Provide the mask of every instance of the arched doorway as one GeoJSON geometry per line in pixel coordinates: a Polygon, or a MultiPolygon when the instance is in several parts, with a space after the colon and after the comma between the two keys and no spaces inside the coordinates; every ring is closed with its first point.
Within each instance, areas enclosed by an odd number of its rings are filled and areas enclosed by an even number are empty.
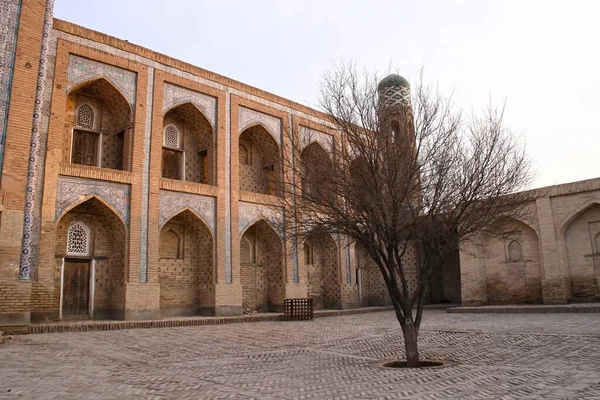
{"type": "Polygon", "coordinates": [[[166,113],[163,120],[162,176],[166,178],[213,185],[215,181],[214,171],[215,155],[213,130],[208,120],[197,107],[190,103],[186,103],[173,108],[166,113]]]}
{"type": "Polygon", "coordinates": [[[159,261],[158,272],[160,288],[160,307],[162,316],[191,315],[204,314],[206,309],[214,307],[214,301],[212,297],[213,269],[213,239],[209,229],[202,220],[189,210],[185,210],[172,218],[161,228],[159,240],[159,261]]]}
{"type": "Polygon", "coordinates": [[[127,256],[127,231],[122,221],[110,208],[97,198],[93,197],[69,211],[58,221],[56,233],[56,256],[61,259],[61,315],[63,319],[75,318],[92,319],[119,318],[118,313],[124,309],[123,296],[127,256]]]}
{"type": "Polygon", "coordinates": [[[242,303],[244,313],[266,312],[282,312],[283,304],[285,293],[283,274],[283,257],[282,242],[278,234],[267,222],[260,220],[248,228],[243,234],[240,241],[240,262],[242,293],[242,303]]]}
{"type": "Polygon", "coordinates": [[[310,235],[305,241],[303,246],[304,254],[305,270],[307,271],[308,293],[309,297],[313,299],[313,304],[315,309],[340,309],[342,305],[341,302],[341,289],[339,276],[338,247],[335,241],[328,233],[316,232],[310,235]]]}
{"type": "Polygon", "coordinates": [[[566,227],[565,232],[565,240],[567,251],[570,279],[571,283],[572,299],[582,301],[593,300],[597,296],[600,291],[600,248],[597,247],[600,245],[600,204],[596,203],[579,212],[566,227]]]}
{"type": "Polygon", "coordinates": [[[240,190],[249,192],[279,196],[281,196],[282,170],[280,148],[274,139],[262,125],[255,125],[244,130],[239,138],[239,180],[240,190]]]}
{"type": "Polygon", "coordinates": [[[67,100],[67,124],[72,134],[68,136],[70,150],[68,158],[71,163],[96,167],[120,170],[130,170],[133,123],[131,107],[121,93],[111,84],[106,80],[101,78],[88,83],[69,93],[67,100]]]}

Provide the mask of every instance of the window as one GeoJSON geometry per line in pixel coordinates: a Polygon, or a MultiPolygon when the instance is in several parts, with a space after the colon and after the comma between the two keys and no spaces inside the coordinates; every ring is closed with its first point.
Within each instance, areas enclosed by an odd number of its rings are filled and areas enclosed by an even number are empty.
{"type": "Polygon", "coordinates": [[[522,256],[522,251],[521,244],[516,240],[514,240],[509,243],[508,248],[508,255],[509,261],[521,261],[523,257],[522,256]]]}
{"type": "Polygon", "coordinates": [[[392,120],[391,124],[391,128],[392,140],[394,141],[398,139],[399,139],[400,131],[400,126],[397,120],[392,120]]]}
{"type": "Polygon", "coordinates": [[[76,122],[76,126],[80,128],[92,130],[96,129],[95,128],[95,112],[91,105],[85,103],[80,105],[77,109],[76,122]]]}
{"type": "Polygon", "coordinates": [[[69,228],[67,234],[67,255],[76,256],[88,256],[90,253],[90,241],[91,237],[90,230],[83,222],[77,221],[72,224],[69,228]]]}
{"type": "Polygon", "coordinates": [[[181,180],[184,175],[182,166],[183,162],[183,151],[180,149],[181,143],[179,130],[173,124],[165,126],[163,133],[163,143],[162,166],[162,176],[165,178],[181,180]]]}
{"type": "Polygon", "coordinates": [[[180,148],[180,137],[179,130],[173,125],[167,125],[164,130],[163,143],[164,146],[167,147],[178,149],[180,148]]]}
{"type": "Polygon", "coordinates": [[[76,120],[76,128],[73,132],[73,138],[71,162],[75,164],[94,166],[99,166],[100,135],[98,132],[93,132],[95,125],[95,111],[89,104],[85,103],[77,107],[76,120]]]}

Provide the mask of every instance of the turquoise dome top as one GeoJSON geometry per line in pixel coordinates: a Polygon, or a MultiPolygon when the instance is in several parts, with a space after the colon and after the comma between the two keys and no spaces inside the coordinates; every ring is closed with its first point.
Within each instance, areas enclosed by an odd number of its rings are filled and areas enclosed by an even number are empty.
{"type": "Polygon", "coordinates": [[[403,77],[399,75],[395,74],[390,74],[382,80],[380,82],[378,85],[379,90],[390,87],[405,87],[410,88],[410,85],[408,81],[403,77]]]}

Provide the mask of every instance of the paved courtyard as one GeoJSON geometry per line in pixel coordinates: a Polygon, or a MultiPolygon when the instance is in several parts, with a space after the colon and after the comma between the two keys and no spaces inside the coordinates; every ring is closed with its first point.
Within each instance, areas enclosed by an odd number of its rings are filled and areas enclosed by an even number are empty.
{"type": "Polygon", "coordinates": [[[455,365],[437,369],[408,370],[382,368],[382,362],[403,357],[403,344],[398,326],[392,311],[340,317],[321,318],[310,322],[271,322],[176,328],[17,336],[0,347],[0,399],[65,399],[77,398],[94,399],[121,398],[268,399],[367,399],[428,398],[492,399],[533,398],[556,399],[600,399],[600,314],[529,314],[525,315],[447,314],[440,310],[427,310],[420,338],[421,356],[426,359],[453,360],[455,365]]]}

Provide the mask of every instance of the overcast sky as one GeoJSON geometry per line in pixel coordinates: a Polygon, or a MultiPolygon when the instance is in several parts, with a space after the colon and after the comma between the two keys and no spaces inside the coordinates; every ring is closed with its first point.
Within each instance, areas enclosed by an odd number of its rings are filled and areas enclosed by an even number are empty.
{"type": "Polygon", "coordinates": [[[506,121],[511,128],[523,136],[538,174],[534,187],[600,177],[600,1],[500,0],[493,1],[479,0],[462,1],[306,0],[210,0],[56,0],[55,16],[143,46],[293,100],[313,107],[317,104],[319,80],[333,60],[352,59],[369,70],[386,72],[391,62],[412,84],[423,66],[427,81],[439,84],[445,93],[455,90],[456,103],[467,110],[482,110],[490,96],[495,104],[507,101],[506,121]]]}

